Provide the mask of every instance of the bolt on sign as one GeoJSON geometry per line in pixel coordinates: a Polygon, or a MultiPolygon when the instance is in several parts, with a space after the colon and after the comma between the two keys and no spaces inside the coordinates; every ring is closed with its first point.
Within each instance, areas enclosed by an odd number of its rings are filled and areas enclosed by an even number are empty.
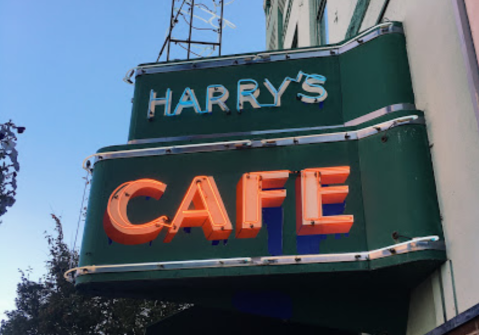
{"type": "MultiPolygon", "coordinates": [[[[140,65],[129,74],[136,77],[128,144],[103,148],[90,158],[93,177],[79,267],[70,271],[78,288],[99,293],[145,297],[188,296],[187,301],[211,302],[212,287],[222,288],[224,294],[215,299],[231,306],[237,288],[281,287],[283,294],[285,277],[299,288],[307,286],[308,277],[344,290],[359,284],[376,292],[385,278],[401,278],[397,290],[407,290],[445,260],[436,192],[423,113],[415,108],[402,26],[397,23],[386,23],[368,30],[358,37],[333,46],[140,65]],[[346,286],[340,274],[349,278],[346,286]]],[[[367,300],[386,299],[387,293],[367,300]]]]}

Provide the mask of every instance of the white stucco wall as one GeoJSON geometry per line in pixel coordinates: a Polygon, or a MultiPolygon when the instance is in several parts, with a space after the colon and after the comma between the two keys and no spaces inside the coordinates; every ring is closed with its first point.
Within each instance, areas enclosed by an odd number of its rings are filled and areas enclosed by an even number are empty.
{"type": "MultiPolygon", "coordinates": [[[[288,8],[288,1],[293,1],[289,25],[285,34],[284,48],[290,48],[292,44],[296,27],[298,30],[298,47],[304,47],[311,46],[311,27],[317,23],[315,22],[311,22],[310,9],[310,4],[309,0],[288,0],[284,8],[288,8]]],[[[327,4],[327,14],[329,29],[329,43],[331,44],[340,42],[344,40],[348,28],[357,2],[357,0],[329,0],[327,4]]]]}
{"type": "MultiPolygon", "coordinates": [[[[287,30],[285,33],[284,44],[285,49],[291,48],[293,41],[296,28],[298,29],[298,47],[307,47],[311,45],[310,41],[311,41],[310,35],[311,35],[310,29],[309,8],[309,0],[295,0],[292,5],[291,13],[287,30]]],[[[293,1],[293,0],[288,0],[285,5],[287,9],[289,1],[293,1]]]]}
{"type": "Polygon", "coordinates": [[[329,35],[329,44],[332,44],[340,42],[344,40],[355,8],[358,0],[329,0],[327,6],[328,15],[329,35]]]}
{"type": "Polygon", "coordinates": [[[479,244],[476,239],[479,235],[479,132],[468,84],[466,67],[461,50],[452,0],[392,0],[385,14],[390,20],[402,21],[405,29],[408,53],[417,107],[425,112],[430,142],[434,145],[431,151],[432,155],[448,255],[451,261],[441,268],[442,291],[437,289],[438,275],[433,275],[429,281],[416,289],[412,296],[410,310],[410,321],[408,334],[423,334],[443,322],[440,294],[444,294],[447,320],[454,317],[457,312],[461,313],[479,302],[479,281],[477,277],[479,270],[479,244]],[[434,318],[429,315],[431,308],[436,312],[434,318]],[[457,298],[457,306],[455,306],[454,290],[457,298]],[[415,322],[419,318],[423,322],[415,322]]]}
{"type": "Polygon", "coordinates": [[[360,31],[363,31],[370,27],[374,26],[376,24],[378,16],[380,15],[381,9],[382,9],[384,5],[386,0],[371,0],[369,4],[368,9],[366,13],[360,28],[360,31]]]}
{"type": "MultiPolygon", "coordinates": [[[[421,335],[479,303],[479,244],[477,240],[479,233],[479,130],[468,80],[468,68],[462,53],[453,0],[391,0],[385,14],[387,20],[403,22],[407,41],[407,48],[417,108],[425,112],[432,156],[449,261],[413,291],[410,302],[408,335],[421,335]]],[[[331,44],[344,40],[357,0],[328,0],[329,39],[331,44]]],[[[310,23],[307,0],[296,0],[291,15],[291,22],[286,33],[285,47],[291,47],[296,22],[298,26],[300,47],[310,45],[310,23]]],[[[373,26],[384,0],[372,0],[360,30],[373,26]]]]}

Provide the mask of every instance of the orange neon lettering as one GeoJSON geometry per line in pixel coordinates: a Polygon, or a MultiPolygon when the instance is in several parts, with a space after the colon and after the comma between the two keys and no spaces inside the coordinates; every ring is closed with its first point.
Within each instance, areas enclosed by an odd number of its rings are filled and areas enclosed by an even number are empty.
{"type": "Polygon", "coordinates": [[[139,179],[139,180],[123,183],[113,191],[109,198],[107,208],[104,215],[103,225],[107,236],[117,243],[128,245],[135,245],[149,242],[155,239],[163,227],[170,227],[167,216],[163,216],[143,224],[132,224],[129,220],[127,214],[127,209],[129,201],[134,198],[140,196],[147,196],[159,200],[165,191],[167,184],[151,179],[139,179]]]}
{"type": "Polygon", "coordinates": [[[232,231],[232,225],[230,221],[219,192],[213,177],[209,176],[199,176],[194,178],[174,218],[166,236],[163,242],[170,242],[177,233],[180,228],[193,227],[202,227],[204,233],[207,240],[223,240],[227,239],[232,231]]]}
{"type": "Polygon", "coordinates": [[[296,180],[297,235],[333,234],[340,233],[349,233],[355,218],[351,215],[323,216],[322,208],[322,204],[334,204],[344,202],[349,192],[349,186],[332,186],[324,187],[323,184],[340,184],[345,182],[350,173],[350,167],[346,166],[341,167],[321,168],[313,168],[302,170],[300,178],[296,180]]]}
{"type": "Polygon", "coordinates": [[[262,226],[262,208],[280,207],[286,197],[286,190],[277,188],[283,188],[289,176],[290,171],[286,170],[279,171],[257,172],[244,174],[241,178],[237,185],[236,238],[253,238],[257,236],[262,226]]]}

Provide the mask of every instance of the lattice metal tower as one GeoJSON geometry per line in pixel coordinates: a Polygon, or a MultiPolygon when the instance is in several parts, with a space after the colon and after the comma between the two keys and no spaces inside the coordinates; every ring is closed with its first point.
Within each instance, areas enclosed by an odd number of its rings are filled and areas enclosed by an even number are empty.
{"type": "Polygon", "coordinates": [[[171,10],[170,23],[166,38],[156,61],[158,62],[166,50],[166,61],[169,61],[175,48],[181,48],[186,50],[186,59],[190,59],[195,56],[199,58],[209,56],[216,52],[219,57],[222,53],[222,46],[223,30],[226,25],[234,29],[235,25],[223,18],[225,5],[231,4],[234,0],[227,3],[223,0],[171,0],[171,10]],[[178,34],[186,35],[183,39],[175,36],[178,34]]]}

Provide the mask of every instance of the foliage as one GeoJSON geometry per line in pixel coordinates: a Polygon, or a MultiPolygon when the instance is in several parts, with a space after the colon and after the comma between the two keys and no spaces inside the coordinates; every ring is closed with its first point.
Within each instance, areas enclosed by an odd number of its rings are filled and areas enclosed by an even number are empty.
{"type": "Polygon", "coordinates": [[[15,199],[17,184],[16,178],[20,168],[18,161],[18,153],[15,148],[17,139],[14,130],[19,134],[23,133],[25,131],[25,127],[18,127],[11,120],[8,122],[0,125],[0,202],[0,217],[7,212],[7,207],[11,207],[15,203],[15,199]]]}
{"type": "Polygon", "coordinates": [[[73,285],[65,280],[63,276],[64,272],[68,270],[72,256],[74,265],[78,263],[78,253],[70,251],[64,241],[61,221],[57,216],[52,215],[55,225],[56,236],[47,234],[46,238],[49,246],[49,257],[46,275],[38,281],[30,280],[29,274],[21,271],[21,280],[17,287],[16,309],[5,313],[9,319],[1,321],[0,330],[0,335],[22,335],[99,334],[143,334],[147,325],[188,307],[167,302],[127,299],[112,299],[100,297],[89,297],[77,293],[73,285]]]}

